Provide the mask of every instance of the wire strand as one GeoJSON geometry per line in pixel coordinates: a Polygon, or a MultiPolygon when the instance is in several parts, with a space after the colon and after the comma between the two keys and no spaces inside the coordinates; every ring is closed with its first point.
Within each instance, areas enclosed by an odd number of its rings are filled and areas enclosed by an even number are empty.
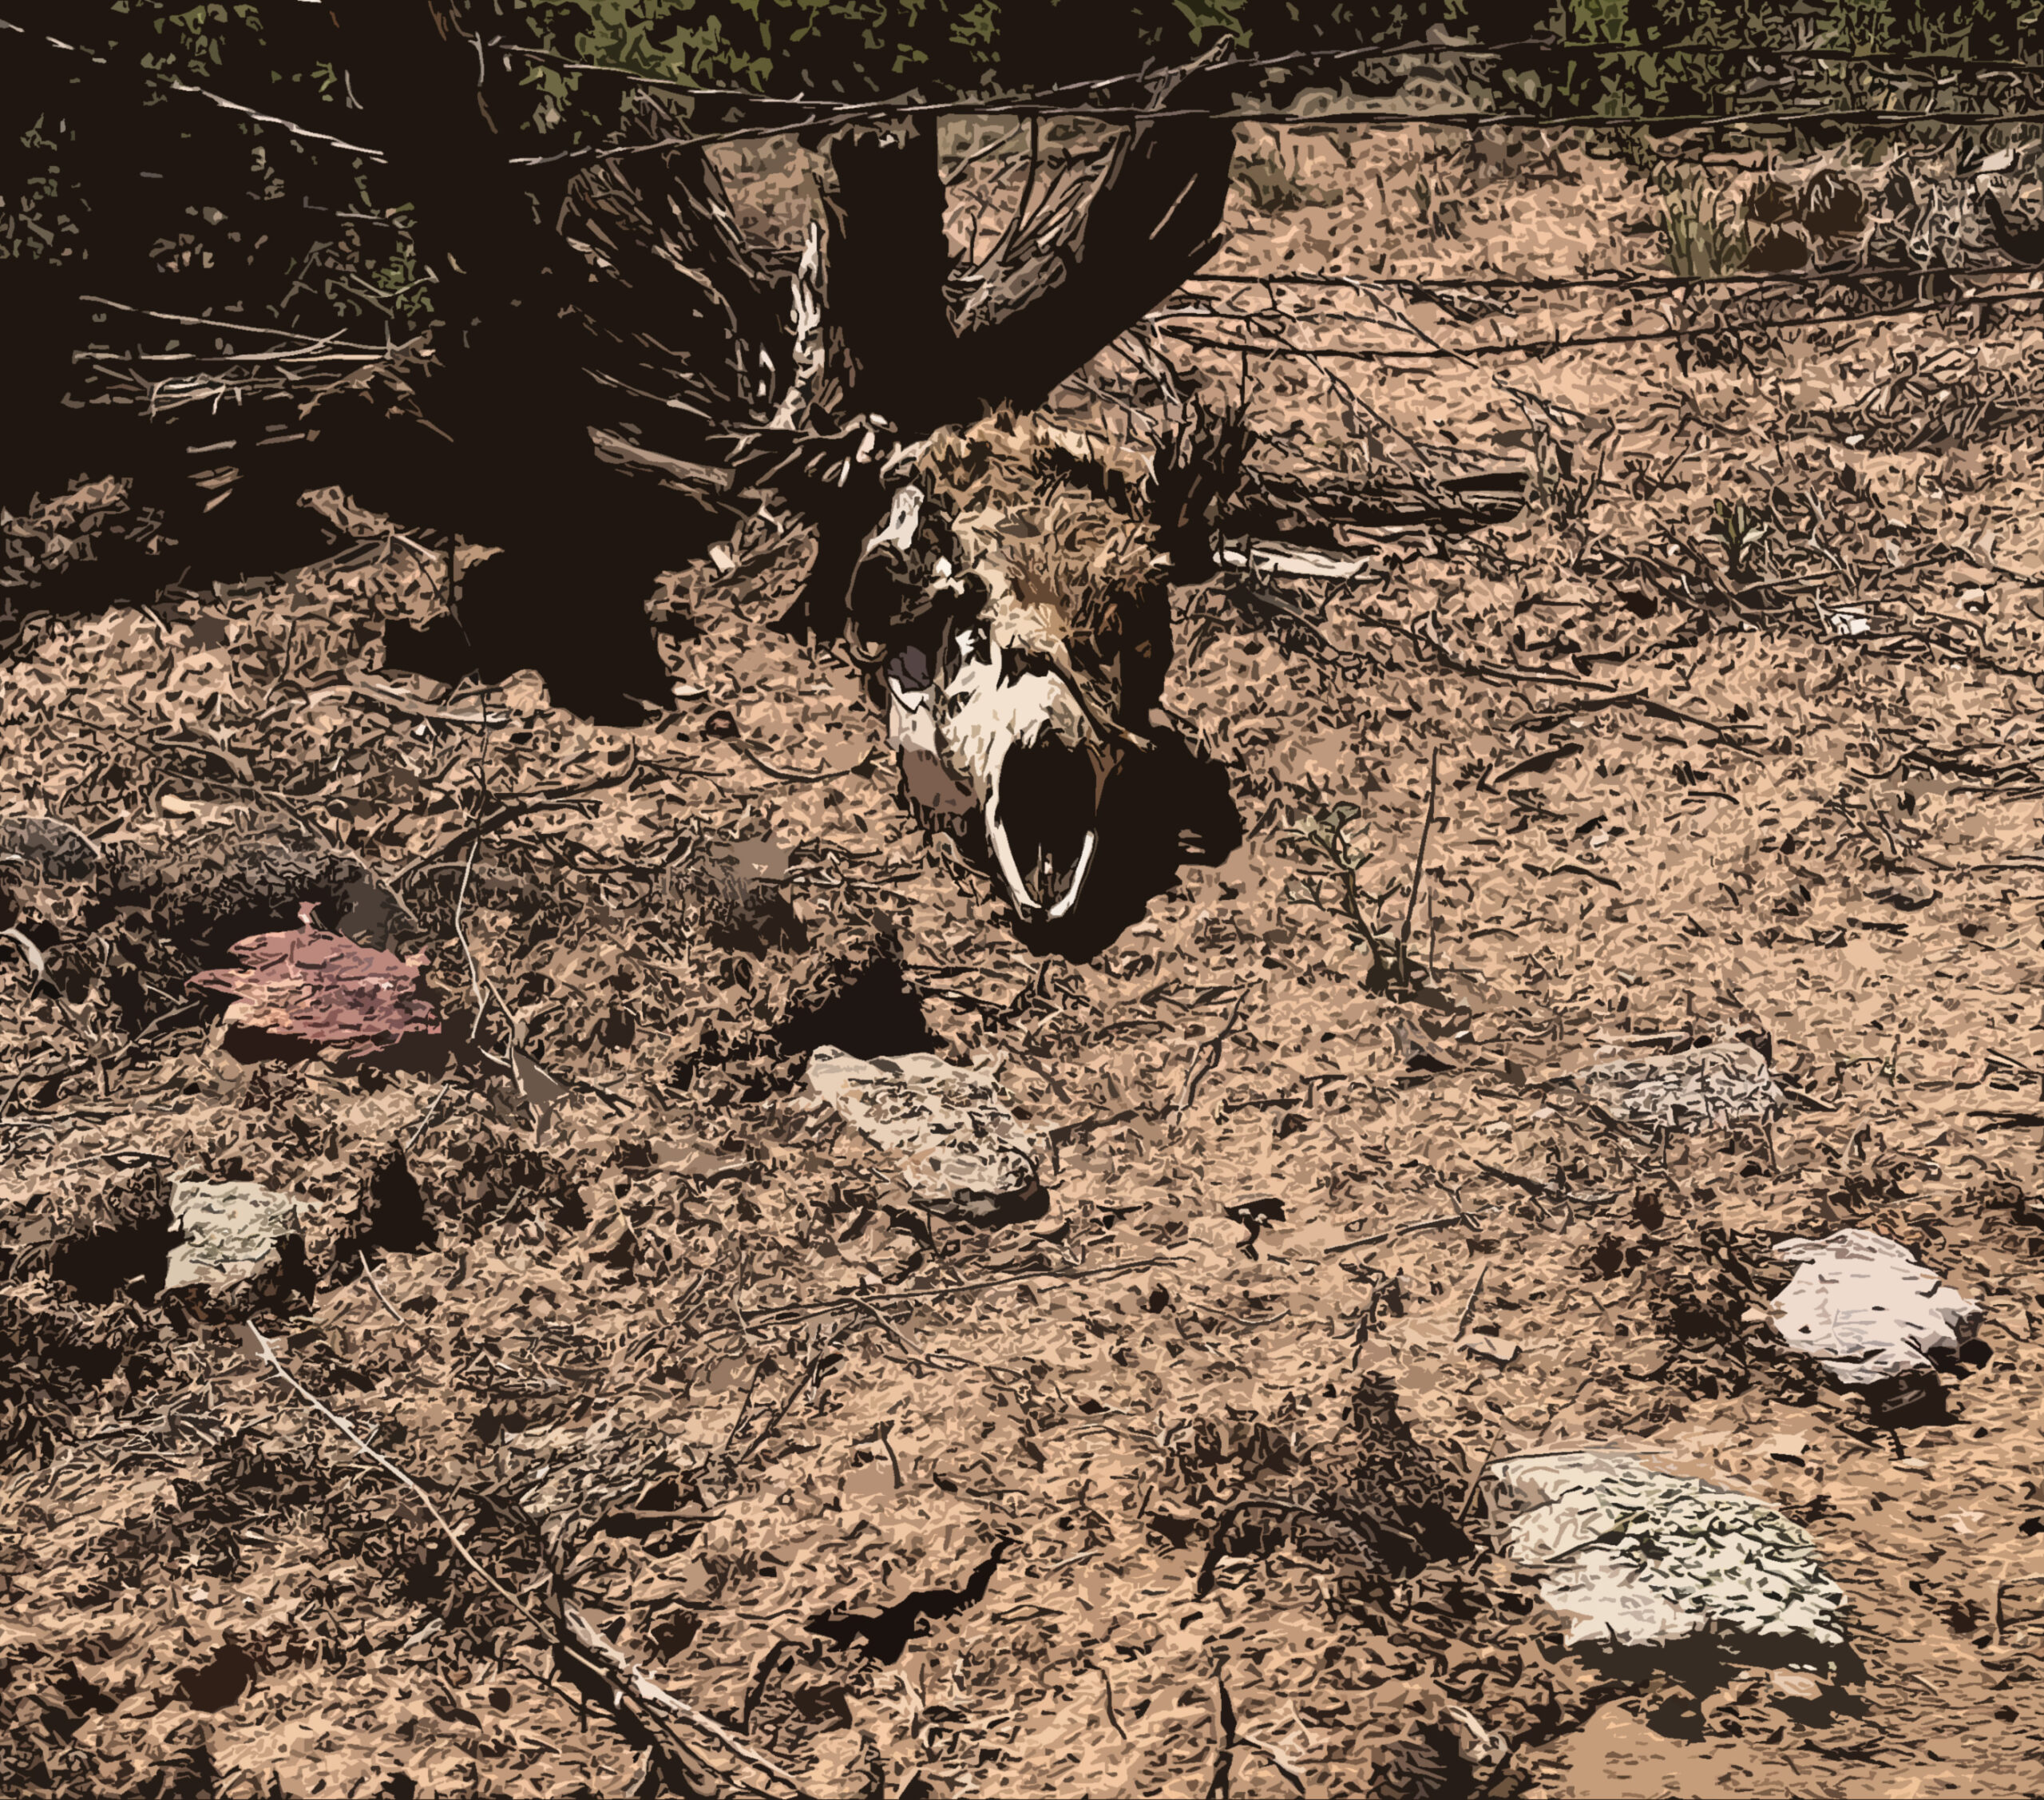
{"type": "Polygon", "coordinates": [[[1311,287],[1355,291],[1384,287],[1404,290],[1419,295],[1455,291],[1684,291],[1732,286],[1745,291],[1866,285],[1882,281],[1941,276],[1979,278],[2036,275],[2044,264],[2012,263],[1966,266],[1886,264],[1854,269],[1809,270],[1760,273],[1735,272],[1719,275],[1686,276],[1658,272],[1597,271],[1575,276],[1442,277],[1341,275],[1321,272],[1279,274],[1228,272],[1195,274],[1183,285],[1222,284],[1230,286],[1311,287]]]}
{"type": "Polygon", "coordinates": [[[1990,295],[1959,295],[1848,313],[1809,315],[1792,319],[1750,322],[1722,321],[1637,333],[1588,334],[1571,337],[1411,349],[1392,347],[1305,347],[1207,338],[1169,323],[1158,324],[1157,331],[1194,347],[1212,349],[1234,355],[1376,362],[1456,360],[1518,355],[1543,359],[1559,352],[1746,333],[1765,334],[1897,319],[1990,301],[2008,304],[2044,301],[2044,292],[2008,293],[1998,291],[1990,295]]]}

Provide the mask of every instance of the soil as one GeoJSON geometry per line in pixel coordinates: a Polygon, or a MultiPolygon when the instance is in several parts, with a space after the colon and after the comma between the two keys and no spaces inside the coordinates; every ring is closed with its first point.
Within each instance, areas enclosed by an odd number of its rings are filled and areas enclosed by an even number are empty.
{"type": "MultiPolygon", "coordinates": [[[[780,1793],[734,1741],[819,1795],[2018,1795],[2034,1789],[2044,1612],[2036,1263],[2044,630],[2035,311],[1854,286],[1713,299],[1689,291],[1426,289],[1427,281],[1664,270],[1657,188],[1580,148],[1420,132],[1261,141],[1249,132],[1222,275],[1342,275],[1400,287],[1201,286],[1060,397],[1071,416],[1148,442],[1163,359],[1218,396],[1244,382],[1273,467],[1397,475],[1530,466],[1530,502],[1509,525],[1357,537],[1352,577],[1227,573],[1176,594],[1165,746],[1129,776],[1093,920],[1058,939],[1018,932],[990,879],[902,807],[874,710],[850,668],[773,633],[809,555],[801,534],[757,527],[660,596],[675,710],[634,731],[579,724],[527,678],[484,696],[383,667],[386,632],[440,613],[446,558],[326,495],[341,547],[324,564],[156,609],[26,620],[0,669],[0,810],[68,822],[98,847],[0,863],[13,929],[0,1024],[0,1563],[5,1784],[17,1793],[625,1794],[647,1765],[600,1694],[580,1693],[521,1604],[563,1594],[620,1654],[722,1729],[690,1739],[706,1764],[780,1793]],[[1626,1444],[1775,1502],[1804,1524],[1853,1605],[1852,1663],[1812,1676],[1738,1662],[1618,1668],[1563,1651],[1560,1622],[1494,1548],[1476,1477],[1516,1449],[1626,1444]],[[1985,1308],[1984,1360],[1885,1421],[1782,1350],[1767,1323],[1772,1242],[1849,1225],[1888,1233],[1985,1308]],[[924,1049],[989,1069],[1048,1144],[1045,1215],[990,1229],[933,1213],[806,1088],[806,1056],[824,1042],[865,1057],[924,1049]],[[435,1058],[236,1056],[228,1023],[184,988],[235,934],[293,928],[298,905],[422,969],[446,1029],[435,1058]],[[302,1271],[240,1320],[160,1297],[174,1178],[256,1181],[304,1203],[302,1271]],[[1614,1125],[1571,1079],[1595,1061],[1738,1040],[1762,1050],[1789,1100],[1772,1120],[1658,1134],[1614,1125]],[[1279,305],[1307,360],[1188,345],[1275,340],[1223,316],[1279,305]],[[1609,339],[1535,357],[1488,346],[1609,339]]],[[[1877,203],[1839,267],[1888,242],[1877,203]]]]}

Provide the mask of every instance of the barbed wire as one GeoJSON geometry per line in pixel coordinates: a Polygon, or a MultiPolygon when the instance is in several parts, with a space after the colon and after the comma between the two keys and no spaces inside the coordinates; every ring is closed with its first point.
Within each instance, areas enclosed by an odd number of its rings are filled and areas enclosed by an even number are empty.
{"type": "Polygon", "coordinates": [[[2040,123],[2040,115],[1891,108],[1761,109],[1742,113],[1598,113],[1549,116],[1532,109],[1396,111],[1365,105],[1302,115],[1288,108],[1259,109],[1236,104],[1184,106],[1104,103],[1099,95],[1131,87],[1151,90],[1194,75],[1264,74],[1418,57],[1507,61],[1526,52],[1620,57],[1691,54],[1723,57],[1793,57],[1830,63],[1896,68],[1960,68],[1975,73],[2044,77],[2044,61],[1967,58],[1934,53],[1835,51],[1798,46],[1713,46],[1688,42],[1664,46],[1617,46],[1537,35],[1493,46],[1409,41],[1392,45],[1289,52],[1263,57],[1214,58],[1121,73],[1011,96],[950,99],[838,101],[695,85],[682,79],[576,60],[561,54],[497,38],[487,47],[570,72],[596,74],[696,100],[787,109],[786,119],[627,145],[588,146],[513,160],[523,167],[611,159],[642,152],[747,141],[804,125],[876,123],[929,117],[1040,117],[1060,114],[1111,124],[1194,117],[1321,129],[1349,124],[1372,128],[1432,124],[1473,129],[1519,126],[1551,129],[1693,129],[1761,124],[1840,124],[1869,129],[1903,129],[1922,122],[1988,125],[2040,123]]]}
{"type": "Polygon", "coordinates": [[[1349,276],[1321,272],[1281,275],[1230,272],[1194,275],[1183,285],[1224,284],[1234,286],[1323,287],[1351,291],[1389,287],[1420,294],[1439,291],[1508,292],[1511,291],[1675,291],[1729,287],[1746,290],[1866,285],[1885,281],[1913,279],[2035,276],[2044,264],[2007,263],[1963,266],[1907,264],[1873,264],[1855,269],[1813,269],[1762,273],[1734,272],[1710,276],[1683,276],[1659,272],[1599,271],[1575,276],[1428,277],[1397,276],[1349,276]]]}
{"type": "MultiPolygon", "coordinates": [[[[1532,109],[1348,109],[1303,114],[1286,109],[1229,106],[1069,107],[1032,100],[963,105],[956,102],[858,103],[830,116],[838,126],[864,121],[880,125],[940,116],[1028,117],[1083,117],[1103,123],[1136,124],[1195,119],[1232,124],[1260,123],[1308,130],[1401,129],[1414,125],[1456,129],[1528,129],[1547,132],[1649,129],[1672,132],[1823,125],[1874,130],[1907,129],[1930,124],[1981,129],[2044,125],[2044,111],[1825,107],[1767,108],[1731,113],[1659,113],[1545,114],[1532,109]]],[[[592,145],[507,159],[512,167],[537,168],[612,161],[655,152],[699,149],[786,135],[801,127],[791,121],[692,134],[682,134],[620,145],[592,145]]]]}
{"type": "Polygon", "coordinates": [[[1569,351],[1667,342],[1689,339],[1775,334],[1788,331],[1877,322],[1983,303],[2014,304],[2044,302],[2044,291],[2018,292],[1996,290],[1968,295],[1963,294],[1846,313],[1816,314],[1785,320],[1707,322],[1644,332],[1585,334],[1547,339],[1411,348],[1392,346],[1349,347],[1303,346],[1203,336],[1168,322],[1156,323],[1155,330],[1192,347],[1210,349],[1234,355],[1372,362],[1459,360],[1519,356],[1539,359],[1569,351]]]}
{"type": "MultiPolygon", "coordinates": [[[[1619,58],[1689,55],[1729,59],[1809,61],[1835,65],[1908,69],[1955,69],[1968,73],[2044,76],[2044,55],[2035,60],[1971,57],[1947,53],[1835,50],[1804,46],[1719,45],[1690,41],[1649,45],[1622,45],[1535,34],[1493,44],[1444,42],[1425,39],[1335,49],[1303,50],[1267,56],[1197,61],[1033,89],[1024,97],[1048,104],[1068,99],[1087,100],[1107,90],[1175,79],[1203,69],[1266,74],[1305,67],[1332,67],[1415,58],[1509,62],[1527,52],[1619,58]]],[[[572,73],[594,74],[694,98],[790,109],[818,117],[865,108],[869,101],[830,101],[806,96],[774,96],[750,88],[720,87],[580,58],[545,48],[498,38],[485,40],[487,48],[572,73]]],[[[998,102],[994,96],[979,101],[960,97],[952,102],[929,102],[965,113],[998,102]]]]}
{"type": "MultiPolygon", "coordinates": [[[[1822,105],[1763,107],[1735,112],[1681,113],[1650,110],[1556,114],[1535,108],[1393,108],[1363,104],[1312,113],[1235,103],[1106,105],[1090,97],[1131,86],[1148,93],[1194,75],[1228,76],[1333,67],[1399,57],[1473,57],[1499,61],[1523,52],[1662,56],[1678,47],[1610,46],[1531,37],[1496,46],[1410,43],[1227,59],[1213,56],[999,98],[838,101],[761,95],[747,89],[693,87],[680,81],[569,60],[538,47],[478,38],[478,48],[706,99],[788,108],[790,117],[759,124],[624,143],[585,145],[508,158],[510,167],[534,169],[592,163],[674,149],[699,149],[781,135],[802,125],[895,122],[927,117],[1083,116],[1102,123],[1151,123],[1195,119],[1321,130],[1400,129],[1414,125],[1464,129],[1720,131],[1749,128],[1824,125],[1870,130],[1906,129],[1935,123],[1965,129],[2044,125],[2044,111],[1822,105]]],[[[383,151],[252,106],[175,77],[146,70],[168,91],[195,98],[317,147],[340,150],[374,164],[387,161],[383,151]]],[[[1695,46],[1679,46],[1695,54],[1791,56],[1907,66],[1915,63],[2044,75],[2044,63],[1980,63],[1917,53],[1832,52],[1786,47],[1695,46]]],[[[109,58],[85,46],[0,18],[0,28],[108,68],[109,58]]]]}

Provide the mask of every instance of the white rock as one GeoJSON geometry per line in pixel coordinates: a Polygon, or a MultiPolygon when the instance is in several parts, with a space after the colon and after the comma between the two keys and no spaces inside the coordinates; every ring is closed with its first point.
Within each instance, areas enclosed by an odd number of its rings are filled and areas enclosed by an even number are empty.
{"type": "Polygon", "coordinates": [[[1769,1116],[1781,1108],[1785,1099],[1765,1057],[1753,1047],[1736,1041],[1670,1054],[1598,1064],[1583,1072],[1580,1083],[1589,1098],[1614,1117],[1632,1125],[1684,1129],[1769,1116]]]}
{"type": "Polygon", "coordinates": [[[279,1243],[299,1230],[298,1203],[246,1181],[221,1183],[180,1180],[172,1183],[171,1204],[174,1223],[185,1240],[169,1255],[164,1291],[196,1287],[227,1288],[263,1274],[279,1261],[279,1243]]]}
{"type": "Polygon", "coordinates": [[[1791,1239],[1777,1243],[1775,1255],[1800,1267],[1774,1303],[1775,1326],[1791,1347],[1816,1358],[1839,1382],[1861,1386],[1935,1368],[1977,1335],[1983,1311],[1891,1239],[1872,1231],[1844,1228],[1823,1239],[1791,1239]]]}
{"type": "Polygon", "coordinates": [[[1765,1503],[1709,1483],[1660,1471],[1637,1453],[1607,1449],[1514,1457],[1492,1465],[1487,1476],[1494,1513],[1503,1517],[1505,1553],[1543,1572],[1542,1598],[1571,1620],[1567,1642],[1626,1647],[1663,1645],[1701,1635],[1799,1639],[1825,1647],[1843,1644],[1845,1596],[1823,1572],[1814,1544],[1801,1529],[1765,1503]]]}
{"type": "Polygon", "coordinates": [[[987,1076],[921,1053],[865,1061],[831,1046],[822,1046],[811,1057],[808,1077],[818,1093],[868,1140],[900,1158],[910,1189],[927,1199],[948,1203],[1016,1198],[1033,1193],[1038,1186],[1039,1141],[1016,1119],[1001,1089],[987,1076]]]}

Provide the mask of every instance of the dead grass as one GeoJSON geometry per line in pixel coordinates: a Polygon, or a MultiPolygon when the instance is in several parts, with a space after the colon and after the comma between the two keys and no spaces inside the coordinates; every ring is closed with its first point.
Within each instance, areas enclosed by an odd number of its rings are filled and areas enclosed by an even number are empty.
{"type": "MultiPolygon", "coordinates": [[[[1037,957],[895,800],[856,681],[768,633],[806,552],[763,535],[671,584],[675,713],[632,734],[579,726],[514,683],[488,726],[472,696],[363,682],[387,620],[431,610],[438,566],[370,524],[327,565],[150,613],[30,621],[0,675],[0,788],[131,856],[165,854],[203,820],[252,841],[291,823],[362,863],[412,910],[388,929],[485,1052],[521,1051],[568,1089],[542,1132],[510,1078],[479,1057],[435,1076],[240,1064],[188,1026],[121,1057],[117,970],[133,969],[140,1021],[170,1010],[189,958],[46,884],[15,901],[68,1005],[12,962],[0,1035],[6,1316],[17,1349],[0,1523],[12,1790],[292,1793],[628,1791],[636,1756],[391,1482],[212,1329],[149,1302],[161,1178],[248,1176],[311,1202],[315,1289],[263,1327],[296,1377],[422,1482],[508,1588],[561,1576],[620,1647],[822,1794],[1355,1794],[1457,1707],[1515,1740],[1532,1794],[2026,1794],[2034,1783],[2038,1437],[2033,1280],[2043,859],[2034,310],[2028,303],[1786,331],[1698,302],[1523,292],[1487,317],[1369,288],[1313,296],[1306,343],[1412,350],[1695,327],[1704,335],[1515,359],[1253,361],[1257,422],[1305,462],[1376,437],[1381,462],[1538,458],[1540,497],[1517,523],[1466,540],[1396,536],[1355,581],[1281,584],[1311,635],[1214,587],[1181,593],[1170,710],[1228,770],[1247,839],[1219,867],[1195,866],[1090,964],[1037,957]],[[1358,1385],[1377,1371],[1457,1492],[1489,1455],[1588,1438],[1648,1442],[1796,1511],[1852,1600],[1867,1679],[1808,1703],[1760,1678],[1609,1699],[1587,1731],[1537,1746],[1602,1697],[1482,1562],[1359,1597],[1337,1545],[1281,1541],[1201,1570],[1235,1500],[1349,1467],[1358,1385]],[[1052,1216],[988,1234],[945,1226],[803,1097],[798,1022],[849,990],[869,997],[830,1019],[985,1063],[1059,1144],[1052,1216]],[[1849,1223],[1891,1232],[1987,1307],[1991,1352],[1941,1423],[1879,1432],[1769,1350],[1754,1263],[1771,1240],[1849,1223]],[[1799,1102],[1776,1124],[1646,1143],[1612,1132],[1556,1080],[1603,1054],[1738,1034],[1764,1045],[1799,1102]],[[1357,889],[1425,948],[1426,993],[1371,990],[1372,946],[1297,835],[1337,810],[1357,889]],[[726,863],[792,907],[806,947],[705,919],[726,863]],[[1483,1325],[1519,1346],[1504,1367],[1454,1347],[1483,1325]],[[480,836],[456,937],[466,827],[535,799],[480,836]],[[1004,1545],[976,1603],[937,1608],[1004,1545]],[[460,938],[503,999],[478,1013],[460,938]]],[[[1274,212],[1245,189],[1222,269],[1429,279],[1660,267],[1661,195],[1616,164],[1409,133],[1305,153],[1297,179],[1337,196],[1274,212]]],[[[1074,405],[1143,430],[1115,352],[1074,405]]],[[[1186,381],[1235,389],[1240,359],[1159,343],[1186,381]]]]}

